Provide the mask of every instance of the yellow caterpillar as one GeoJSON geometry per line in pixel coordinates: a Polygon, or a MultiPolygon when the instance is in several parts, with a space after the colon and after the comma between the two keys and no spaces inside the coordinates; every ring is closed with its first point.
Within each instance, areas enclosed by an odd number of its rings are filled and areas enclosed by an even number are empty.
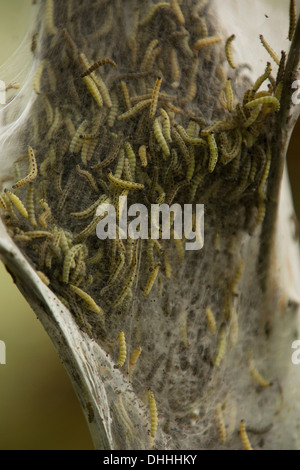
{"type": "Polygon", "coordinates": [[[118,361],[116,365],[117,368],[121,368],[124,364],[126,360],[127,352],[125,336],[123,331],[121,331],[119,337],[119,356],[118,361]]]}
{"type": "Polygon", "coordinates": [[[33,182],[36,177],[38,172],[34,150],[29,146],[28,148],[29,160],[29,170],[28,175],[24,178],[20,180],[11,187],[15,188],[18,188],[24,185],[33,182]]]}

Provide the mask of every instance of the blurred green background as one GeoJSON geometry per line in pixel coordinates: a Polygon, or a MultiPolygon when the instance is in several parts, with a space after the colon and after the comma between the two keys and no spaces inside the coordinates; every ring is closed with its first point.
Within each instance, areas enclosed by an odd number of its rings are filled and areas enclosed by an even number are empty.
{"type": "MultiPolygon", "coordinates": [[[[0,340],[5,341],[7,350],[7,365],[0,365],[0,449],[91,449],[92,445],[86,423],[67,375],[55,352],[54,348],[35,315],[17,289],[2,263],[0,264],[0,340]]],[[[33,8],[31,0],[0,0],[0,66],[12,54],[19,45],[27,31],[33,8]]],[[[294,132],[289,148],[288,163],[296,211],[300,219],[300,120],[294,132]]]]}

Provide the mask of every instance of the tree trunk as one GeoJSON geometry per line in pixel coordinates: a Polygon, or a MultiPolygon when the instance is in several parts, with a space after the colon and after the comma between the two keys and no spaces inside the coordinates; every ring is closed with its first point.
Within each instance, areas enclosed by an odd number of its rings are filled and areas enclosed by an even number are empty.
{"type": "Polygon", "coordinates": [[[299,309],[299,260],[297,225],[284,166],[288,142],[300,108],[292,103],[300,50],[300,23],[290,34],[292,42],[286,62],[283,53],[279,67],[272,59],[272,71],[263,61],[257,77],[235,61],[239,41],[225,41],[232,34],[214,2],[192,0],[163,2],[137,1],[44,1],[41,5],[33,48],[35,70],[27,106],[11,104],[4,118],[11,135],[5,137],[4,150],[17,157],[29,148],[30,168],[20,163],[23,178],[7,183],[1,198],[2,216],[0,251],[3,261],[50,336],[70,376],[88,422],[96,449],[235,449],[240,448],[299,449],[298,427],[300,371],[291,361],[293,341],[298,337],[299,309]],[[151,204],[205,204],[205,245],[200,251],[184,251],[184,240],[177,240],[171,229],[171,240],[101,240],[96,237],[97,206],[108,201],[117,207],[118,196],[127,196],[129,205],[142,202],[149,210],[151,204]],[[107,61],[88,74],[88,65],[103,59],[107,61]],[[125,363],[121,340],[124,332],[127,353],[125,363]],[[239,422],[245,420],[249,443],[239,422]],[[20,200],[26,205],[27,214],[20,205],[20,200]]]}

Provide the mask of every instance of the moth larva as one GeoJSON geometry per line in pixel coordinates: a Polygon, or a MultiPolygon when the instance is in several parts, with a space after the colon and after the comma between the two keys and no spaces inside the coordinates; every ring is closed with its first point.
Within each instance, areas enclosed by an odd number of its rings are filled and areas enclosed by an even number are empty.
{"type": "Polygon", "coordinates": [[[121,272],[125,262],[125,257],[123,253],[121,252],[120,251],[119,258],[119,259],[115,264],[113,268],[113,270],[107,281],[107,285],[112,285],[115,281],[121,272]]]}
{"type": "Polygon", "coordinates": [[[290,0],[289,15],[289,28],[288,37],[289,41],[292,41],[292,37],[293,38],[296,26],[296,15],[295,2],[294,0],[290,0]]]}
{"type": "Polygon", "coordinates": [[[209,306],[208,308],[207,306],[206,311],[206,316],[208,327],[211,333],[215,334],[216,330],[216,321],[212,311],[209,306]]]}
{"type": "Polygon", "coordinates": [[[38,172],[37,167],[36,161],[35,154],[34,150],[29,146],[28,148],[29,162],[29,170],[28,175],[24,178],[20,180],[11,187],[14,188],[18,188],[24,185],[33,182],[36,177],[38,172]]]}
{"type": "Polygon", "coordinates": [[[124,145],[125,151],[127,155],[129,163],[131,176],[132,176],[133,180],[135,179],[136,158],[136,156],[130,143],[129,142],[125,142],[124,145]]]}
{"type": "Polygon", "coordinates": [[[40,215],[39,219],[39,223],[42,227],[46,229],[47,227],[47,220],[51,215],[51,210],[49,206],[45,200],[41,199],[40,202],[41,206],[44,208],[44,212],[40,215]]]}
{"type": "Polygon", "coordinates": [[[219,42],[223,40],[222,39],[220,36],[210,36],[212,37],[202,38],[195,42],[193,47],[195,51],[197,51],[202,48],[205,47],[206,47],[219,42]]]}
{"type": "Polygon", "coordinates": [[[263,35],[260,35],[259,37],[262,44],[266,50],[278,66],[279,66],[280,62],[280,60],[276,53],[274,51],[269,45],[264,38],[263,35]]]}
{"type": "Polygon", "coordinates": [[[207,137],[210,153],[210,158],[208,168],[208,170],[210,173],[214,171],[216,165],[218,160],[218,148],[215,140],[214,133],[215,132],[211,132],[209,133],[208,133],[207,137]]]}
{"type": "Polygon", "coordinates": [[[123,331],[121,331],[119,335],[119,356],[118,361],[115,367],[120,368],[123,366],[126,360],[127,351],[126,344],[125,336],[123,331]]]}
{"type": "Polygon", "coordinates": [[[53,238],[53,234],[51,232],[45,231],[27,231],[29,232],[25,232],[24,234],[31,239],[42,238],[44,237],[53,238]]]}
{"type": "Polygon", "coordinates": [[[272,384],[272,382],[268,381],[262,377],[262,376],[257,369],[254,362],[253,358],[250,355],[249,364],[250,372],[253,378],[261,387],[266,388],[270,387],[272,384]]]}
{"type": "Polygon", "coordinates": [[[110,108],[110,112],[108,116],[107,121],[109,127],[113,127],[118,112],[119,104],[117,95],[113,90],[111,94],[111,99],[112,107],[110,108]]]}
{"type": "Polygon", "coordinates": [[[249,127],[255,122],[259,115],[261,110],[259,106],[256,106],[252,111],[249,117],[244,123],[244,127],[247,128],[249,127]]]}
{"type": "Polygon", "coordinates": [[[126,297],[130,294],[131,288],[135,278],[136,273],[137,263],[136,258],[134,258],[128,276],[124,285],[122,289],[119,294],[115,300],[111,305],[112,308],[115,308],[122,304],[126,297]]]}
{"type": "Polygon", "coordinates": [[[150,411],[150,418],[151,422],[150,433],[151,437],[154,438],[156,434],[158,425],[158,418],[156,402],[154,396],[153,392],[150,389],[148,392],[149,403],[150,411]]]}
{"type": "Polygon", "coordinates": [[[224,324],[220,327],[218,341],[218,346],[214,362],[214,367],[219,367],[220,364],[225,354],[227,345],[226,332],[226,328],[224,324]]]}
{"type": "Polygon", "coordinates": [[[230,79],[229,78],[226,82],[226,94],[227,104],[227,108],[229,112],[232,112],[234,108],[234,103],[233,92],[230,79]]]}
{"type": "Polygon", "coordinates": [[[26,205],[28,214],[28,218],[31,225],[35,227],[36,225],[37,227],[37,223],[35,215],[34,195],[34,185],[31,183],[28,184],[26,199],[26,205]]]}
{"type": "Polygon", "coordinates": [[[103,106],[103,100],[101,95],[95,83],[91,77],[89,76],[84,76],[82,80],[84,81],[89,91],[96,102],[100,108],[103,106]]]}
{"type": "Polygon", "coordinates": [[[98,250],[95,255],[90,258],[86,261],[88,265],[89,264],[99,264],[102,259],[104,254],[104,250],[102,244],[98,249],[98,250]]]}
{"type": "Polygon", "coordinates": [[[245,450],[253,450],[253,449],[250,443],[246,430],[245,421],[243,420],[241,420],[240,425],[240,434],[243,445],[245,450]]]}
{"type": "Polygon", "coordinates": [[[61,123],[61,114],[58,107],[56,107],[53,121],[46,136],[46,140],[50,140],[54,134],[55,134],[59,127],[61,123]]]}
{"type": "Polygon", "coordinates": [[[153,90],[150,106],[149,119],[151,119],[152,120],[155,116],[155,112],[156,114],[158,100],[160,88],[161,87],[162,79],[161,77],[157,77],[153,90]]]}
{"type": "Polygon", "coordinates": [[[135,117],[138,113],[144,109],[146,107],[151,105],[152,99],[147,99],[138,103],[129,110],[122,114],[118,116],[118,120],[123,120],[129,118],[135,117]]]}
{"type": "Polygon", "coordinates": [[[274,96],[265,96],[253,100],[249,102],[244,106],[247,108],[248,108],[261,105],[262,104],[272,104],[274,108],[275,112],[278,112],[280,108],[280,103],[278,99],[274,96]]]}
{"type": "Polygon", "coordinates": [[[171,7],[178,21],[181,25],[184,25],[185,23],[185,19],[183,14],[178,3],[178,0],[172,0],[170,1],[171,7]]]}
{"type": "Polygon", "coordinates": [[[85,301],[85,302],[88,306],[89,310],[93,311],[95,313],[99,314],[103,314],[103,310],[99,307],[89,294],[88,294],[84,291],[78,287],[74,285],[70,284],[69,286],[72,291],[85,301]]]}
{"type": "Polygon", "coordinates": [[[45,13],[45,27],[47,34],[51,36],[56,34],[57,33],[57,29],[54,24],[54,5],[53,0],[46,0],[45,13]]]}
{"type": "MultiPolygon", "coordinates": [[[[252,89],[254,93],[259,89],[263,82],[269,78],[272,70],[271,66],[272,65],[268,62],[264,73],[259,77],[258,78],[254,84],[252,89]]],[[[245,97],[244,99],[244,104],[250,100],[245,100],[245,97]]],[[[250,96],[251,98],[251,93],[250,96]]]]}
{"type": "Polygon", "coordinates": [[[181,125],[177,125],[176,128],[176,129],[182,138],[184,142],[193,146],[207,146],[207,142],[203,139],[198,137],[193,137],[189,136],[187,132],[181,125]]]}
{"type": "Polygon", "coordinates": [[[160,108],[160,112],[162,116],[163,120],[163,129],[162,131],[165,138],[168,143],[172,142],[171,133],[171,128],[170,119],[168,113],[162,108],[160,108]]]}
{"type": "Polygon", "coordinates": [[[80,150],[83,142],[81,138],[80,140],[80,135],[84,133],[86,127],[88,122],[87,120],[84,120],[79,126],[76,131],[71,141],[69,149],[70,153],[78,153],[80,150]]]}
{"type": "Polygon", "coordinates": [[[128,111],[131,107],[130,97],[128,89],[126,82],[122,81],[120,82],[123,94],[124,102],[127,109],[128,111]]]}
{"type": "Polygon", "coordinates": [[[228,63],[232,69],[235,69],[236,67],[233,59],[232,48],[232,42],[235,38],[235,36],[233,33],[226,41],[225,47],[225,51],[228,63]]]}
{"type": "Polygon", "coordinates": [[[141,346],[133,351],[129,359],[129,380],[131,381],[134,370],[136,366],[137,361],[142,351],[142,350],[141,346]]]}
{"type": "Polygon", "coordinates": [[[221,403],[217,403],[215,414],[217,426],[219,434],[219,438],[222,444],[225,444],[226,440],[226,429],[223,415],[221,403]]]}
{"type": "Polygon", "coordinates": [[[170,8],[170,4],[167,2],[160,2],[156,4],[155,4],[145,17],[140,21],[140,26],[143,26],[150,22],[159,9],[170,8]]]}
{"type": "MultiPolygon", "coordinates": [[[[188,164],[190,163],[190,155],[183,139],[179,132],[173,126],[171,129],[171,135],[174,139],[176,143],[180,149],[187,165],[188,164]]],[[[179,127],[180,132],[183,128],[179,127]]]]}
{"type": "Polygon", "coordinates": [[[98,76],[98,77],[95,78],[95,83],[98,87],[100,91],[103,98],[103,100],[105,104],[108,108],[112,108],[112,103],[110,95],[107,87],[105,83],[102,79],[102,78],[98,76]]]}
{"type": "Polygon", "coordinates": [[[47,286],[50,284],[50,281],[48,277],[41,271],[36,271],[37,274],[43,283],[47,286]]]}
{"type": "Polygon", "coordinates": [[[112,59],[106,58],[96,62],[90,66],[88,68],[85,72],[81,74],[81,78],[83,78],[88,75],[89,75],[93,72],[98,68],[103,65],[108,64],[113,65],[111,66],[116,67],[117,65],[112,59]]]}
{"type": "MultiPolygon", "coordinates": [[[[147,153],[146,146],[144,145],[142,145],[139,147],[138,154],[140,158],[141,164],[144,167],[146,167],[148,163],[147,158],[147,153]]],[[[115,174],[116,176],[116,173],[115,174]]]]}
{"type": "Polygon", "coordinates": [[[118,178],[112,174],[113,173],[109,171],[108,173],[107,171],[107,177],[110,182],[115,186],[125,189],[134,190],[140,190],[144,189],[144,185],[139,183],[127,181],[122,179],[118,178]]]}
{"type": "Polygon", "coordinates": [[[164,155],[164,156],[169,157],[170,155],[170,150],[163,134],[158,118],[157,117],[154,121],[153,126],[153,130],[155,138],[160,146],[164,155]]]}
{"type": "Polygon", "coordinates": [[[6,194],[17,209],[23,217],[28,218],[28,213],[24,205],[17,195],[8,190],[5,190],[5,194],[6,194]]]}
{"type": "Polygon", "coordinates": [[[156,38],[149,43],[149,44],[147,48],[140,67],[141,72],[144,72],[148,70],[149,68],[149,62],[151,61],[151,57],[155,48],[159,43],[159,42],[156,38]]]}
{"type": "Polygon", "coordinates": [[[75,245],[71,248],[69,248],[65,256],[63,266],[62,280],[64,283],[68,283],[69,281],[70,272],[72,264],[75,258],[78,254],[83,248],[83,244],[77,244],[79,245],[75,245]]]}
{"type": "Polygon", "coordinates": [[[244,264],[243,260],[241,260],[235,274],[233,279],[232,280],[230,284],[230,288],[233,295],[235,294],[235,288],[237,285],[242,275],[244,268],[244,264]]]}
{"type": "Polygon", "coordinates": [[[39,64],[35,72],[33,79],[33,88],[37,95],[41,93],[40,87],[41,77],[44,69],[48,60],[44,59],[39,64]]]}
{"type": "Polygon", "coordinates": [[[97,225],[99,222],[105,216],[103,215],[99,216],[95,216],[93,219],[84,230],[77,235],[76,235],[74,239],[76,243],[80,243],[81,242],[91,235],[95,230],[97,225]]]}
{"type": "Polygon", "coordinates": [[[104,194],[98,199],[90,206],[85,210],[81,212],[75,212],[70,214],[71,216],[76,218],[78,219],[82,219],[87,218],[91,216],[95,213],[98,206],[103,203],[109,200],[105,194],[104,194]]]}
{"type": "Polygon", "coordinates": [[[161,265],[160,261],[153,266],[153,268],[150,268],[150,273],[147,280],[145,287],[143,291],[143,295],[145,296],[149,295],[150,292],[153,286],[158,274],[161,265]]]}
{"type": "Polygon", "coordinates": [[[99,192],[99,190],[96,182],[94,178],[91,173],[86,170],[82,170],[79,165],[76,165],[76,170],[78,174],[82,176],[87,180],[91,187],[95,192],[99,192]]]}

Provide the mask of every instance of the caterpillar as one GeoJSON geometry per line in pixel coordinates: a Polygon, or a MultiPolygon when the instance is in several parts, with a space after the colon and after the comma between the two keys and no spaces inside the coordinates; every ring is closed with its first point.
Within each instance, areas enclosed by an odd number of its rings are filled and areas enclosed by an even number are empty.
{"type": "Polygon", "coordinates": [[[193,47],[195,51],[197,51],[202,48],[205,47],[215,44],[223,40],[222,39],[220,36],[212,36],[210,37],[202,38],[195,42],[193,47]]]}
{"type": "Polygon", "coordinates": [[[262,44],[266,50],[278,66],[280,65],[280,60],[276,53],[274,51],[269,45],[265,39],[264,38],[262,34],[259,37],[262,44]]]}
{"type": "Polygon", "coordinates": [[[215,334],[216,332],[216,321],[212,311],[209,306],[208,308],[207,306],[206,311],[206,316],[208,327],[211,333],[215,334]]]}
{"type": "Polygon", "coordinates": [[[153,90],[150,106],[149,119],[153,119],[155,116],[156,111],[157,109],[157,105],[159,94],[160,89],[162,81],[162,79],[161,77],[157,77],[153,90]]]}
{"type": "MultiPolygon", "coordinates": [[[[147,150],[145,145],[142,145],[139,147],[138,154],[140,158],[141,164],[144,167],[146,167],[148,163],[147,158],[147,150]]],[[[116,176],[116,173],[115,174],[116,176]]]]}
{"type": "Polygon", "coordinates": [[[17,209],[23,217],[28,218],[28,214],[27,210],[22,202],[18,197],[17,195],[8,190],[5,190],[5,194],[6,194],[17,209]]]}
{"type": "Polygon", "coordinates": [[[72,291],[85,301],[85,302],[88,306],[89,310],[93,311],[95,313],[99,314],[103,314],[103,312],[102,310],[96,303],[89,294],[88,294],[84,291],[78,287],[74,285],[70,284],[69,286],[72,291]]]}
{"type": "Polygon", "coordinates": [[[245,421],[242,419],[240,422],[240,434],[243,445],[245,450],[253,450],[253,449],[250,443],[246,430],[245,421]]]}
{"type": "Polygon", "coordinates": [[[270,387],[272,384],[272,382],[268,381],[262,377],[262,376],[257,369],[254,363],[254,361],[252,357],[250,355],[249,364],[250,372],[253,378],[261,387],[266,388],[270,387]]]}
{"type": "Polygon", "coordinates": [[[218,368],[225,354],[226,350],[227,343],[226,334],[226,328],[224,324],[222,324],[219,332],[218,347],[214,362],[214,366],[218,368]]]}
{"type": "Polygon", "coordinates": [[[117,65],[112,59],[106,58],[96,62],[90,66],[88,68],[85,72],[81,74],[81,78],[83,78],[88,75],[89,75],[93,72],[98,68],[103,65],[108,64],[113,65],[111,66],[116,67],[117,65]]]}
{"type": "Polygon", "coordinates": [[[103,105],[103,100],[101,95],[95,83],[91,77],[90,76],[86,76],[81,79],[85,82],[86,86],[97,104],[101,108],[103,105]]]}
{"type": "Polygon", "coordinates": [[[184,25],[185,23],[185,19],[183,14],[178,3],[178,0],[171,0],[170,3],[172,9],[175,14],[176,17],[178,21],[181,25],[184,25]]]}
{"type": "Polygon", "coordinates": [[[28,175],[24,178],[15,183],[12,187],[13,188],[18,188],[24,185],[33,182],[36,177],[38,172],[34,150],[29,146],[28,148],[29,162],[29,170],[28,175]]]}
{"type": "Polygon", "coordinates": [[[170,4],[167,2],[160,2],[155,5],[152,8],[148,13],[140,22],[140,26],[144,26],[151,21],[159,9],[170,8],[170,4]]]}
{"type": "Polygon", "coordinates": [[[28,186],[26,198],[26,204],[28,215],[29,221],[32,226],[37,226],[37,223],[35,215],[34,195],[34,187],[33,183],[29,183],[28,186]]]}
{"type": "Polygon", "coordinates": [[[72,264],[75,258],[78,254],[83,248],[83,244],[78,244],[71,247],[73,248],[68,249],[67,253],[66,253],[63,265],[62,280],[64,283],[68,283],[69,281],[70,272],[72,264]]]}
{"type": "Polygon", "coordinates": [[[140,190],[144,189],[144,185],[139,183],[123,180],[113,175],[111,171],[108,171],[106,175],[107,175],[108,180],[115,186],[119,187],[123,189],[136,190],[140,190]]]}
{"type": "Polygon", "coordinates": [[[39,64],[34,75],[33,80],[33,88],[36,94],[40,94],[41,93],[40,84],[43,71],[46,65],[47,61],[48,60],[44,59],[39,64]]]}
{"type": "Polygon", "coordinates": [[[209,163],[208,170],[210,173],[214,171],[216,165],[218,160],[218,148],[215,139],[213,130],[212,132],[208,133],[207,137],[210,153],[210,158],[209,163]]]}
{"type": "Polygon", "coordinates": [[[40,203],[43,208],[44,208],[44,212],[40,215],[39,219],[39,223],[42,227],[46,229],[47,227],[47,220],[51,215],[51,210],[49,206],[45,200],[41,198],[40,203]]]}
{"type": "Polygon", "coordinates": [[[221,403],[217,403],[215,414],[217,426],[219,434],[219,438],[222,444],[225,444],[226,440],[226,429],[223,415],[221,403]]]}
{"type": "Polygon", "coordinates": [[[155,138],[160,146],[164,155],[164,156],[169,157],[170,155],[170,150],[168,146],[167,142],[163,134],[158,118],[156,118],[153,123],[153,130],[155,138]]]}
{"type": "Polygon", "coordinates": [[[142,350],[141,346],[133,351],[129,359],[129,380],[133,379],[132,378],[133,373],[136,366],[136,364],[142,351],[142,350]]]}
{"type": "Polygon", "coordinates": [[[153,392],[150,390],[148,390],[148,394],[150,411],[150,424],[151,422],[150,430],[150,434],[152,438],[156,438],[155,437],[157,431],[158,423],[158,419],[157,408],[155,398],[153,392]]]}
{"type": "Polygon", "coordinates": [[[278,99],[274,96],[265,96],[253,100],[249,102],[245,105],[246,108],[255,107],[253,106],[258,106],[261,104],[272,104],[274,108],[275,112],[278,112],[280,108],[280,103],[278,99]]]}
{"type": "Polygon", "coordinates": [[[232,112],[234,107],[234,103],[233,92],[231,84],[231,80],[229,78],[226,82],[226,92],[227,104],[227,108],[229,112],[232,112]]]}
{"type": "Polygon", "coordinates": [[[236,66],[233,59],[232,48],[232,42],[235,38],[235,36],[233,33],[226,41],[225,46],[225,50],[226,56],[228,63],[233,70],[234,68],[235,70],[236,66]]]}
{"type": "Polygon", "coordinates": [[[135,117],[136,115],[137,114],[145,108],[146,107],[151,105],[152,99],[147,99],[138,103],[129,110],[122,114],[118,116],[118,120],[123,120],[129,118],[135,117]]]}
{"type": "Polygon", "coordinates": [[[126,343],[125,336],[123,331],[121,331],[119,337],[119,356],[118,361],[115,367],[117,368],[121,368],[124,364],[126,360],[127,351],[126,347],[126,343]]]}
{"type": "Polygon", "coordinates": [[[147,48],[140,67],[141,72],[144,72],[148,70],[151,61],[151,57],[153,57],[153,52],[155,49],[155,48],[159,43],[159,42],[156,38],[149,43],[149,44],[147,48]]]}
{"type": "Polygon", "coordinates": [[[71,141],[69,149],[70,153],[77,153],[80,151],[82,144],[82,140],[80,137],[84,132],[88,123],[89,122],[85,119],[79,126],[76,131],[71,141]]]}
{"type": "Polygon", "coordinates": [[[91,173],[86,170],[82,170],[79,165],[76,165],[76,169],[77,173],[85,178],[88,182],[91,187],[95,192],[99,192],[99,189],[95,180],[91,173]]]}
{"type": "Polygon", "coordinates": [[[292,41],[292,37],[293,38],[296,26],[296,17],[295,2],[294,0],[290,0],[289,15],[289,28],[288,37],[289,41],[292,41]]]}
{"type": "Polygon", "coordinates": [[[54,24],[54,7],[53,0],[48,0],[46,1],[45,12],[45,27],[47,34],[51,36],[56,34],[57,33],[57,29],[54,24]]]}

